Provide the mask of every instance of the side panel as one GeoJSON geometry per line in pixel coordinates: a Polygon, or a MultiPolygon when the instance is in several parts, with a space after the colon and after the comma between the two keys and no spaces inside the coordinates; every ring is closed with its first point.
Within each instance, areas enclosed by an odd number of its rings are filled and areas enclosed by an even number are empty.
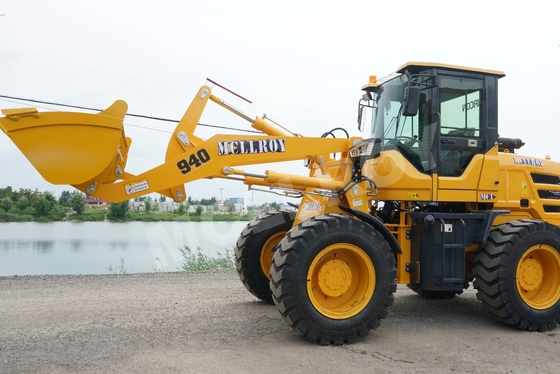
{"type": "Polygon", "coordinates": [[[493,147],[490,151],[483,155],[482,154],[474,156],[463,174],[457,177],[438,177],[438,201],[476,202],[486,201],[481,199],[481,194],[495,194],[499,188],[499,166],[498,151],[497,147],[493,147]]]}
{"type": "Polygon", "coordinates": [[[545,220],[556,225],[560,225],[560,164],[551,160],[506,153],[500,153],[499,158],[500,165],[498,190],[494,200],[494,208],[511,210],[511,215],[498,217],[496,225],[512,219],[533,218],[545,220]]]}
{"type": "Polygon", "coordinates": [[[368,160],[363,169],[364,174],[373,179],[379,190],[376,200],[411,201],[433,201],[432,186],[432,179],[431,175],[421,173],[415,168],[397,151],[392,150],[382,152],[379,158],[368,160]]]}

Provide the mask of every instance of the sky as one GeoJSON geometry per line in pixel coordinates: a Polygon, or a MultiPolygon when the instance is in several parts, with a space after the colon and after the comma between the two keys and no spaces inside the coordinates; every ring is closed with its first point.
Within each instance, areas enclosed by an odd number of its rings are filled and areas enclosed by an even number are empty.
{"type": "MultiPolygon", "coordinates": [[[[94,108],[107,108],[114,100],[123,99],[128,103],[130,113],[180,120],[196,92],[209,78],[251,100],[249,104],[218,88],[212,92],[253,118],[263,114],[287,128],[306,136],[318,136],[335,127],[344,127],[353,136],[368,136],[356,130],[357,104],[370,75],[386,76],[408,61],[427,61],[504,71],[507,76],[499,80],[499,132],[501,136],[521,138],[527,144],[517,153],[560,160],[558,116],[552,114],[560,99],[560,30],[557,26],[556,4],[552,1],[511,2],[501,1],[327,1],[302,0],[268,1],[261,0],[169,1],[47,1],[3,0],[0,4],[0,84],[0,95],[13,96],[94,108]]],[[[174,124],[126,117],[125,134],[133,139],[126,171],[137,175],[162,163],[174,124]]],[[[51,191],[57,196],[71,186],[47,184],[6,135],[0,132],[0,187],[27,188],[51,191]]],[[[186,185],[187,193],[195,199],[241,197],[254,204],[286,200],[278,196],[259,192],[250,193],[241,182],[218,180],[200,180],[186,185]]],[[[199,122],[250,130],[250,124],[210,102],[199,122]]],[[[307,170],[298,162],[252,166],[244,169],[256,172],[272,170],[305,175],[307,170]]],[[[37,106],[40,111],[62,109],[58,107],[9,101],[0,98],[0,109],[37,106]]],[[[195,134],[207,139],[217,133],[239,133],[199,126],[195,134]]]]}

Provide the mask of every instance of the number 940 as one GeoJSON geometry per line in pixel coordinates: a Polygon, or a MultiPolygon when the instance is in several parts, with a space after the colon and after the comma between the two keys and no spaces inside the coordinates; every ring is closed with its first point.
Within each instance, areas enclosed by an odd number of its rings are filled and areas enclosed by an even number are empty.
{"type": "Polygon", "coordinates": [[[210,157],[207,151],[204,148],[195,153],[197,154],[193,154],[188,157],[188,161],[185,159],[180,160],[177,165],[182,174],[186,174],[190,172],[194,168],[196,168],[209,161],[210,157]]]}

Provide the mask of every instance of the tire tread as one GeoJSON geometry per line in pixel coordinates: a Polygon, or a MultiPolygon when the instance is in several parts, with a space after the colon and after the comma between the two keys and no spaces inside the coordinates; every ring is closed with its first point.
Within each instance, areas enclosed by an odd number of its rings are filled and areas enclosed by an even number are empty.
{"type": "MultiPolygon", "coordinates": [[[[377,328],[382,320],[388,315],[388,309],[394,302],[393,294],[396,290],[396,270],[394,257],[386,243],[385,257],[383,263],[388,266],[390,283],[376,314],[371,316],[366,324],[343,334],[335,332],[328,333],[322,332],[306,320],[298,309],[296,303],[296,296],[292,286],[292,277],[295,271],[294,266],[309,243],[326,231],[337,228],[352,228],[364,231],[366,224],[356,219],[340,214],[331,213],[314,217],[303,222],[290,231],[279,244],[273,260],[270,285],[273,300],[282,316],[289,325],[311,341],[323,345],[338,345],[346,343],[351,344],[368,335],[370,330],[377,328]]],[[[385,241],[377,231],[373,230],[376,236],[375,240],[385,241]]]]}
{"type": "Polygon", "coordinates": [[[506,222],[492,229],[485,244],[478,249],[474,264],[473,273],[475,277],[473,284],[478,291],[476,295],[486,309],[498,319],[507,324],[529,331],[546,331],[555,327],[560,321],[560,316],[552,317],[552,320],[546,321],[531,320],[519,312],[509,294],[507,278],[508,274],[516,269],[511,269],[511,260],[519,244],[527,235],[540,232],[545,233],[552,233],[560,238],[560,228],[543,221],[524,219],[506,222]]]}

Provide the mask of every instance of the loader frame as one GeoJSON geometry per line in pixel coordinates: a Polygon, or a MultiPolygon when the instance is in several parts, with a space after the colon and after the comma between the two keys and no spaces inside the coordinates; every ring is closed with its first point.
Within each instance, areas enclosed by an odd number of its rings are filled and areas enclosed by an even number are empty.
{"type": "Polygon", "coordinates": [[[2,110],[0,129],[7,134],[46,180],[56,184],[69,184],[86,194],[117,203],[156,191],[180,203],[187,199],[185,184],[201,178],[239,180],[251,189],[267,190],[302,199],[296,212],[279,212],[259,217],[245,228],[235,249],[238,273],[248,290],[263,301],[274,302],[287,323],[309,339],[322,344],[352,343],[379,325],[392,303],[397,283],[405,284],[420,295],[432,298],[449,298],[459,294],[473,282],[484,305],[502,321],[524,329],[546,331],[560,322],[560,165],[549,158],[524,157],[514,153],[523,143],[520,139],[499,137],[497,124],[498,80],[506,74],[497,71],[431,63],[410,62],[380,81],[372,76],[359,103],[358,128],[364,129],[363,120],[371,110],[372,130],[368,137],[327,138],[333,130],[320,137],[303,137],[262,116],[253,119],[213,94],[208,84],[201,87],[170,137],[164,163],[135,176],[125,170],[132,140],[124,135],[123,122],[128,106],[121,100],[97,114],[73,113],[40,113],[34,108],[2,110]],[[242,118],[262,135],[215,135],[205,140],[194,133],[209,100],[242,118]],[[305,160],[308,176],[270,171],[258,173],[243,171],[243,166],[287,161],[305,160]]]}

